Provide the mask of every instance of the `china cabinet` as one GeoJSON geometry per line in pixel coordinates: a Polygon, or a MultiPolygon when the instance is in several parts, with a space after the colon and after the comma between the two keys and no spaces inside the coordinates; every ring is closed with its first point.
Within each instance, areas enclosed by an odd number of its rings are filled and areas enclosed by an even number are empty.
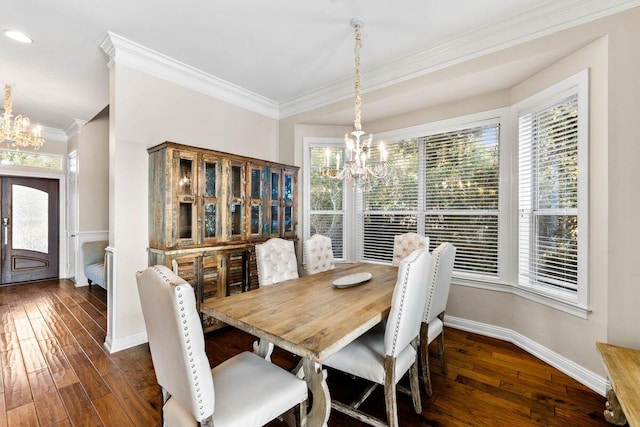
{"type": "MultiPolygon", "coordinates": [[[[254,245],[274,236],[296,240],[297,212],[297,167],[221,152],[168,142],[149,148],[149,265],[165,264],[195,287],[198,306],[206,299],[223,297],[258,287],[254,245]]],[[[222,326],[211,318],[202,318],[205,331],[222,326]]]]}

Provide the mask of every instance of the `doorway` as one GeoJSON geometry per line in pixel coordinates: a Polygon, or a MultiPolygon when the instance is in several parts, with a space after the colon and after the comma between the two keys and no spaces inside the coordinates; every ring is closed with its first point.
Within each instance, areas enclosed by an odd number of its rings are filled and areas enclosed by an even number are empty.
{"type": "Polygon", "coordinates": [[[1,199],[0,215],[1,254],[0,258],[1,266],[0,284],[6,284],[46,279],[59,277],[59,181],[55,179],[15,177],[0,177],[1,199]]]}

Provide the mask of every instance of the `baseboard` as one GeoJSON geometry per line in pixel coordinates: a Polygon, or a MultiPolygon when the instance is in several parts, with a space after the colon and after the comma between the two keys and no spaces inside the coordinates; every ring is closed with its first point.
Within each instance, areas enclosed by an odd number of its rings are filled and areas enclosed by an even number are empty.
{"type": "Polygon", "coordinates": [[[499,339],[510,342],[542,360],[557,369],[589,388],[603,396],[605,396],[608,384],[608,380],[542,345],[515,331],[505,328],[474,321],[451,316],[445,314],[445,326],[499,339]]]}
{"type": "Polygon", "coordinates": [[[115,339],[111,338],[113,337],[107,336],[104,343],[104,346],[110,354],[114,353],[148,342],[148,337],[146,332],[140,332],[140,333],[121,338],[115,339]]]}

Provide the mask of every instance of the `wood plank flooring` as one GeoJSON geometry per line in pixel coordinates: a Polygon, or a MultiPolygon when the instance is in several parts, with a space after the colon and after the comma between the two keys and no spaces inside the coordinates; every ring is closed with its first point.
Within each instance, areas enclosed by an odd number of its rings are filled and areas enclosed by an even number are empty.
{"type": "MultiPolygon", "coordinates": [[[[159,426],[161,400],[147,344],[109,355],[102,346],[106,332],[106,293],[99,287],[75,288],[70,281],[57,280],[0,287],[0,426],[159,426]]],[[[398,395],[400,425],[409,426],[608,426],[602,415],[605,399],[562,373],[509,343],[453,329],[446,328],[445,340],[449,371],[445,377],[440,371],[439,362],[432,356],[433,397],[422,396],[423,413],[414,414],[410,396],[398,395]]],[[[212,367],[242,351],[251,350],[252,337],[231,328],[225,328],[207,335],[207,351],[212,367]]],[[[332,397],[345,402],[353,400],[364,386],[363,381],[330,370],[328,379],[332,397]]],[[[361,408],[384,419],[383,390],[376,390],[361,408]]],[[[273,362],[290,369],[297,365],[297,358],[276,348],[273,362]]],[[[328,426],[359,426],[363,424],[334,411],[328,426]]],[[[273,421],[270,426],[283,426],[279,421],[273,421]]]]}

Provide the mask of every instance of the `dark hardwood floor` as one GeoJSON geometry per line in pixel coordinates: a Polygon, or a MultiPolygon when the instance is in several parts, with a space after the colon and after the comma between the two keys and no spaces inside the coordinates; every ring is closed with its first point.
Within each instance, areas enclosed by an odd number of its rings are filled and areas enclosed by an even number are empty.
{"type": "MultiPolygon", "coordinates": [[[[0,426],[155,426],[160,422],[160,391],[156,383],[148,346],[142,345],[114,354],[107,354],[102,345],[106,332],[106,293],[99,287],[76,288],[68,280],[55,280],[0,288],[0,426]]],[[[431,358],[434,393],[430,399],[423,395],[423,413],[418,415],[413,412],[410,397],[400,394],[398,398],[400,425],[409,426],[608,426],[602,415],[605,399],[567,376],[511,344],[447,327],[445,334],[449,373],[443,377],[437,359],[431,358]]],[[[252,337],[230,328],[207,334],[207,350],[212,367],[242,351],[251,349],[252,337]]],[[[348,403],[363,386],[363,382],[329,370],[329,387],[334,397],[348,403]]],[[[377,389],[361,409],[384,418],[383,392],[377,389]]],[[[328,426],[360,426],[359,422],[333,411],[328,426]]],[[[293,369],[298,359],[276,348],[274,363],[293,369]]],[[[284,425],[275,420],[270,426],[284,425]]]]}

